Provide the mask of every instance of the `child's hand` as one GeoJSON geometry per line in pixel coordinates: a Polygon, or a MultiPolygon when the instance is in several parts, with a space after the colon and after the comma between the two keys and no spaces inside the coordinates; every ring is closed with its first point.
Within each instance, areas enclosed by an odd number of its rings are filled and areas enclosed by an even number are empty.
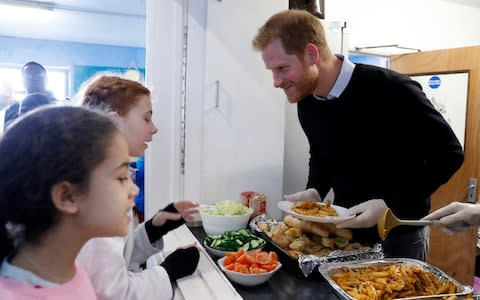
{"type": "Polygon", "coordinates": [[[198,213],[199,209],[198,210],[199,205],[198,204],[191,201],[186,200],[182,200],[182,201],[175,202],[174,205],[175,208],[185,221],[190,222],[188,221],[192,221],[195,219],[195,215],[198,213]]]}
{"type": "Polygon", "coordinates": [[[168,212],[164,211],[160,211],[154,216],[152,220],[152,224],[157,227],[159,227],[163,225],[169,220],[173,221],[177,221],[181,219],[182,217],[182,215],[178,213],[168,212]]]}
{"type": "Polygon", "coordinates": [[[147,232],[150,242],[154,242],[170,231],[173,230],[182,225],[187,221],[191,221],[194,219],[194,215],[198,212],[198,207],[199,205],[187,200],[183,200],[175,203],[171,203],[163,209],[158,212],[153,218],[145,222],[145,228],[147,232]]]}

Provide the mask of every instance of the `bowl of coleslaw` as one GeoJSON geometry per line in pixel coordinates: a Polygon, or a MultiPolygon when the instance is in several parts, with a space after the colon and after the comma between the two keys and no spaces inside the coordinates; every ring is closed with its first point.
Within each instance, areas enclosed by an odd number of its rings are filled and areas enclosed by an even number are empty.
{"type": "Polygon", "coordinates": [[[226,201],[221,201],[214,204],[205,204],[200,206],[200,214],[204,230],[207,235],[216,235],[221,234],[227,231],[237,230],[242,228],[246,228],[250,217],[253,212],[253,208],[249,208],[238,202],[231,200],[224,200],[226,201]]]}

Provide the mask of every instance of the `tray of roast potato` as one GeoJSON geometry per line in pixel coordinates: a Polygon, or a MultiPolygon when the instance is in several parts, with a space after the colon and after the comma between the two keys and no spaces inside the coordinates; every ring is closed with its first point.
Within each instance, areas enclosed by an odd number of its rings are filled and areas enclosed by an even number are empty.
{"type": "Polygon", "coordinates": [[[372,245],[368,245],[360,243],[355,240],[351,230],[347,228],[336,228],[335,224],[327,223],[320,223],[302,220],[290,215],[285,216],[281,221],[266,218],[264,214],[253,220],[250,225],[261,237],[267,241],[268,246],[279,254],[279,258],[286,269],[300,276],[309,277],[314,274],[318,274],[318,272],[312,272],[321,265],[332,262],[352,261],[363,259],[378,259],[384,257],[380,244],[372,245]]]}

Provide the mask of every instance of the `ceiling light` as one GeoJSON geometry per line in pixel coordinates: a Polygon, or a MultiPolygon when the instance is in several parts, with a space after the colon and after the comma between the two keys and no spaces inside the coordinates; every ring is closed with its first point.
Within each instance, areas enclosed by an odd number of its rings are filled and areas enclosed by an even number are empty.
{"type": "Polygon", "coordinates": [[[421,50],[417,48],[399,46],[398,44],[394,44],[390,45],[384,45],[372,46],[358,47],[354,47],[357,52],[375,55],[385,56],[396,55],[411,53],[421,52],[421,50]]]}
{"type": "Polygon", "coordinates": [[[7,19],[13,20],[34,21],[47,21],[53,19],[54,15],[53,8],[44,6],[39,6],[18,4],[10,2],[5,2],[1,1],[0,4],[0,17],[2,20],[7,19]]]}

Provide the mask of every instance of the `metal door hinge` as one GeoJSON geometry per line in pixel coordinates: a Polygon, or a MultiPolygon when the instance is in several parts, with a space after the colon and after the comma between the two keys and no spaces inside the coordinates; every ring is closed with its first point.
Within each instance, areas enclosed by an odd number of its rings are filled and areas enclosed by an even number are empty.
{"type": "Polygon", "coordinates": [[[467,197],[466,202],[471,203],[475,203],[476,201],[476,195],[477,183],[477,179],[475,178],[470,178],[467,189],[467,197]]]}

